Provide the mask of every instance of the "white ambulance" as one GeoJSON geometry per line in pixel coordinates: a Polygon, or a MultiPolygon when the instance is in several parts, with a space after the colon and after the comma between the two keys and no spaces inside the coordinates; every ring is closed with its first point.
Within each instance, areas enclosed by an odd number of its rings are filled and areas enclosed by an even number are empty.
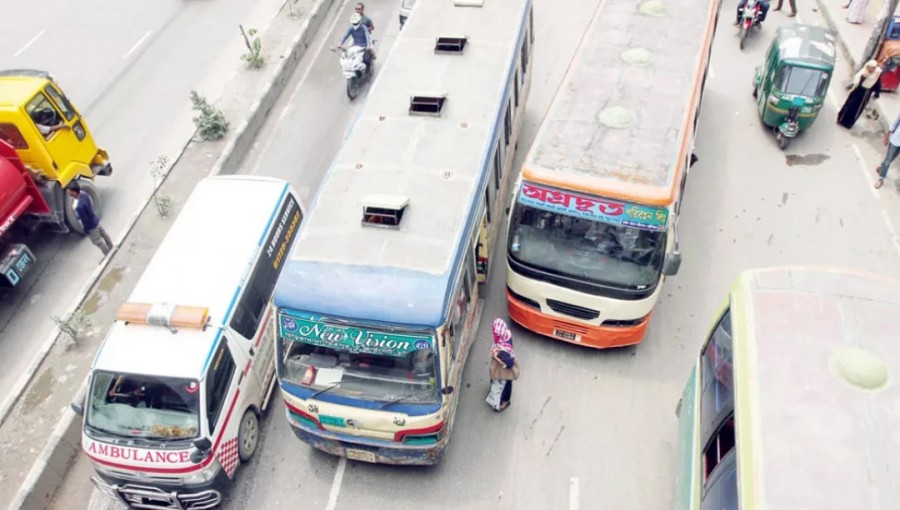
{"type": "Polygon", "coordinates": [[[283,181],[248,176],[211,177],[200,182],[190,196],[117,317],[92,364],[88,391],[83,405],[72,405],[83,417],[82,447],[97,469],[93,482],[102,492],[134,508],[167,508],[202,509],[216,507],[222,500],[221,487],[232,479],[239,464],[252,458],[259,440],[258,417],[265,409],[275,383],[272,292],[305,212],[292,187],[283,181]]]}

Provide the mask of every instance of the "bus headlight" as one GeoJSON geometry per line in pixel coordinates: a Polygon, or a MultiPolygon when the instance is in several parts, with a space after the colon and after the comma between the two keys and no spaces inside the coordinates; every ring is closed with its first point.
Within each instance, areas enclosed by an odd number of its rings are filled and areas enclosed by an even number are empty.
{"type": "Polygon", "coordinates": [[[207,467],[187,474],[184,478],[184,485],[198,485],[210,482],[216,477],[221,469],[221,466],[216,458],[207,467]]]}

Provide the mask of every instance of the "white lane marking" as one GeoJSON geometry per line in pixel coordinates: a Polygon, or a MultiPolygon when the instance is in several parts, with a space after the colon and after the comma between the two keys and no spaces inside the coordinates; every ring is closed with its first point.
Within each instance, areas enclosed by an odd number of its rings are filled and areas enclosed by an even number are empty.
{"type": "Polygon", "coordinates": [[[335,510],[338,496],[340,491],[343,476],[347,462],[346,457],[341,457],[339,461],[333,482],[330,492],[326,510],[335,510]]]}
{"type": "MultiPolygon", "coordinates": [[[[334,30],[338,22],[342,21],[340,14],[346,6],[348,0],[343,0],[337,11],[334,19],[328,29],[324,34],[310,62],[278,117],[278,124],[281,124],[293,107],[294,101],[300,90],[305,83],[315,63],[318,59],[328,43],[328,37],[334,30]]],[[[260,165],[262,164],[263,159],[262,155],[266,153],[274,138],[270,136],[259,153],[261,155],[251,171],[251,175],[256,175],[260,165]]]]}
{"type": "Polygon", "coordinates": [[[832,90],[829,90],[827,94],[829,100],[833,106],[836,110],[840,110],[841,106],[837,98],[834,94],[832,90]]]}
{"type": "Polygon", "coordinates": [[[900,253],[900,239],[897,235],[891,221],[890,217],[888,213],[885,209],[881,209],[881,213],[887,228],[891,235],[893,244],[894,244],[896,250],[900,253]]]}
{"type": "Polygon", "coordinates": [[[894,230],[889,216],[886,210],[882,209],[881,211],[883,219],[884,219],[887,227],[889,231],[892,235],[896,237],[895,231],[894,230]]]}
{"type": "Polygon", "coordinates": [[[874,187],[875,182],[874,179],[874,167],[868,168],[858,146],[855,144],[851,144],[851,147],[859,163],[859,167],[862,171],[865,180],[870,191],[877,200],[881,198],[878,192],[874,187]]]}
{"type": "Polygon", "coordinates": [[[579,506],[579,481],[577,477],[573,477],[570,481],[569,508],[569,510],[578,510],[579,506]]]}
{"type": "MultiPolygon", "coordinates": [[[[315,62],[319,57],[322,52],[329,41],[328,37],[334,30],[337,24],[342,21],[342,17],[340,15],[346,5],[348,0],[343,0],[336,13],[335,18],[324,35],[317,49],[313,58],[291,95],[285,108],[287,111],[293,103],[296,96],[304,84],[313,67],[315,62]]],[[[283,111],[281,118],[286,114],[283,111]]],[[[334,68],[339,69],[339,65],[334,68]]]]}
{"type": "Polygon", "coordinates": [[[137,50],[140,46],[151,34],[153,30],[148,30],[128,51],[124,54],[123,59],[127,59],[133,52],[137,50]]]}
{"type": "Polygon", "coordinates": [[[14,54],[14,58],[17,57],[38,40],[46,31],[42,29],[30,40],[26,43],[14,54]]]}

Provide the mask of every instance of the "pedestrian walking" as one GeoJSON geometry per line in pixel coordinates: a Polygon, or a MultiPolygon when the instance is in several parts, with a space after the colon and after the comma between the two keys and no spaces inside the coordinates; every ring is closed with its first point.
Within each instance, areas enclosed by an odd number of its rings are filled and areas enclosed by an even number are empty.
{"type": "Polygon", "coordinates": [[[67,187],[67,193],[75,202],[75,211],[78,218],[82,225],[85,234],[90,238],[91,242],[101,250],[104,255],[108,254],[111,250],[114,244],[104,228],[100,225],[100,220],[95,211],[93,202],[90,196],[81,190],[80,184],[76,181],[72,181],[67,187]]]}
{"type": "Polygon", "coordinates": [[[862,24],[865,20],[865,16],[868,6],[870,0],[852,0],[847,4],[842,7],[849,9],[845,19],[852,24],[862,24]]]}
{"type": "Polygon", "coordinates": [[[879,98],[881,91],[880,79],[882,71],[875,60],[869,60],[863,68],[854,77],[851,83],[852,89],[838,114],[837,121],[840,125],[848,129],[852,128],[865,109],[869,100],[879,98]]]}
{"type": "Polygon", "coordinates": [[[498,412],[505,410],[510,405],[513,381],[517,380],[520,374],[520,370],[515,358],[511,332],[503,319],[497,318],[492,324],[493,345],[491,351],[491,357],[489,365],[489,376],[491,380],[489,392],[486,398],[486,403],[498,412]]]}
{"type": "Polygon", "coordinates": [[[883,142],[887,147],[887,151],[884,159],[880,166],[875,168],[878,178],[874,186],[877,189],[881,188],[883,184],[891,164],[900,154],[900,128],[900,114],[899,114],[891,124],[889,132],[884,134],[883,142]]]}
{"type": "MultiPolygon", "coordinates": [[[[790,7],[792,11],[787,17],[795,17],[797,14],[797,10],[795,0],[788,0],[790,7]]],[[[777,6],[772,11],[777,11],[781,10],[784,0],[778,0],[777,6]]]]}

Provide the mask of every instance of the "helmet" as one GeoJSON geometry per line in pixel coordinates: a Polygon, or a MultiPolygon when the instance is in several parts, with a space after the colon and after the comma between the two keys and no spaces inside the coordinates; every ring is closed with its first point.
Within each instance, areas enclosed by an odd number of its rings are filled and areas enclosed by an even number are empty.
{"type": "Polygon", "coordinates": [[[350,22],[351,24],[355,26],[359,25],[361,22],[362,18],[360,14],[356,12],[355,12],[351,15],[350,22]]]}

